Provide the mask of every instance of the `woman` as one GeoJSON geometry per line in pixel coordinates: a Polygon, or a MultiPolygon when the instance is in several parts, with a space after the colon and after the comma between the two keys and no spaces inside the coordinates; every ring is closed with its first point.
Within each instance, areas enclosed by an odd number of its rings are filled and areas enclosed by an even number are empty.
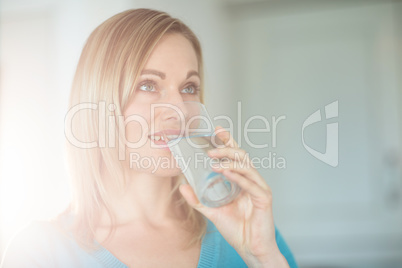
{"type": "Polygon", "coordinates": [[[234,160],[215,171],[220,172],[243,188],[241,194],[230,204],[217,208],[206,207],[199,202],[190,186],[182,183],[183,179],[180,169],[173,165],[166,167],[145,167],[131,164],[130,159],[133,153],[150,158],[166,157],[170,155],[170,151],[154,148],[158,127],[166,114],[156,111],[152,114],[151,104],[173,104],[185,101],[203,101],[203,65],[200,43],[192,31],[179,20],[171,17],[167,13],[146,9],[124,11],[112,17],[95,29],[87,41],[80,58],[74,79],[66,122],[67,143],[73,190],[72,202],[67,210],[52,221],[33,222],[13,239],[6,252],[3,262],[3,267],[225,267],[296,267],[292,254],[274,225],[272,210],[272,198],[270,189],[256,169],[251,166],[241,168],[235,165],[234,154],[248,157],[243,150],[239,149],[229,132],[219,127],[215,130],[217,135],[227,146],[208,153],[213,159],[227,157],[234,160]],[[157,125],[155,132],[142,126],[157,125]],[[143,146],[132,146],[141,140],[143,146]]]}

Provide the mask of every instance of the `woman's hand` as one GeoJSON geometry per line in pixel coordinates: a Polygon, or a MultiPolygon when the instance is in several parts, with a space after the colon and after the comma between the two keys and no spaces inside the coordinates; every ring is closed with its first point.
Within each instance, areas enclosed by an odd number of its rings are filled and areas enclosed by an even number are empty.
{"type": "Polygon", "coordinates": [[[212,158],[228,158],[232,161],[220,164],[218,168],[212,168],[217,172],[222,173],[227,179],[238,184],[242,189],[238,197],[229,204],[216,208],[207,207],[200,203],[190,185],[180,185],[180,191],[189,204],[203,214],[214,224],[225,239],[239,254],[249,267],[289,267],[286,260],[280,252],[275,239],[275,230],[272,209],[272,197],[270,188],[264,179],[254,167],[245,151],[240,149],[228,131],[218,126],[215,130],[216,135],[225,143],[226,147],[212,150],[207,153],[212,158]]]}

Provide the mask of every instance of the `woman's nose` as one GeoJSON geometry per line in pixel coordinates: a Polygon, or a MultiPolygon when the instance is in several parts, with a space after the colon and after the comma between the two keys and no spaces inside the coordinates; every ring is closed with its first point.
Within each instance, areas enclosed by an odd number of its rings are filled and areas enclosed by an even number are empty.
{"type": "Polygon", "coordinates": [[[180,102],[170,103],[165,103],[163,104],[163,108],[161,111],[161,119],[164,121],[176,121],[180,122],[186,120],[188,116],[188,109],[187,109],[185,104],[182,99],[178,101],[180,102]]]}

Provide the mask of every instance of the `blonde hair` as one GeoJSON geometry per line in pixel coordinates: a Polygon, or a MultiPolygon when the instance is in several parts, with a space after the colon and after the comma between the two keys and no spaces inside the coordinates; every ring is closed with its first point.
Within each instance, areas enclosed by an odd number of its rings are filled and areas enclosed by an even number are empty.
{"type": "MultiPolygon", "coordinates": [[[[99,103],[103,101],[107,104],[115,104],[115,111],[105,110],[106,114],[116,117],[122,116],[130,98],[134,93],[134,88],[140,73],[144,67],[153,49],[163,35],[171,33],[179,33],[190,41],[195,51],[198,61],[198,69],[201,80],[200,91],[200,98],[203,103],[203,64],[201,47],[199,41],[193,32],[180,20],[160,11],[148,9],[134,9],[122,12],[108,19],[96,28],[88,38],[81,54],[74,78],[69,103],[69,109],[79,104],[86,103],[99,103]]],[[[108,237],[110,237],[114,229],[114,215],[109,205],[109,197],[100,170],[102,164],[113,175],[116,185],[123,189],[125,184],[123,166],[117,155],[117,149],[99,145],[92,148],[79,148],[66,141],[67,156],[72,186],[72,201],[69,207],[62,215],[73,214],[74,218],[71,231],[79,244],[88,249],[94,248],[95,224],[99,219],[102,205],[106,208],[112,223],[112,229],[108,237]]],[[[206,230],[206,221],[200,213],[189,206],[177,190],[183,178],[181,174],[173,179],[173,189],[171,196],[187,215],[187,222],[193,234],[193,239],[189,242],[189,246],[202,240],[206,230]]],[[[97,111],[87,111],[75,116],[71,128],[78,140],[89,142],[94,141],[99,141],[99,120],[97,111]]],[[[119,131],[117,142],[122,139],[119,131]]]]}

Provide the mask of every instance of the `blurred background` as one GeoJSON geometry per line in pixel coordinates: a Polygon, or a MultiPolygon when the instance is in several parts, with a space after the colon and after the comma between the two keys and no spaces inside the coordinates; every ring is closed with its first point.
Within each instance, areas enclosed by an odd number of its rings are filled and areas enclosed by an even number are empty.
{"type": "Polygon", "coordinates": [[[206,80],[206,104],[212,115],[228,115],[236,122],[234,136],[253,157],[271,157],[271,167],[259,170],[273,189],[275,222],[291,248],[300,267],[402,267],[402,22],[402,1],[380,0],[223,0],[219,1],[139,0],[69,0],[1,0],[0,6],[0,256],[15,232],[31,220],[52,217],[66,207],[71,196],[64,156],[64,120],[69,92],[78,59],[86,39],[94,28],[112,15],[127,9],[144,7],[162,10],[183,20],[198,36],[203,46],[206,80]],[[337,126],[335,165],[330,165],[314,157],[305,147],[324,154],[329,141],[329,125],[337,126]],[[253,149],[237,131],[243,131],[246,122],[251,129],[265,127],[263,120],[246,121],[255,114],[264,117],[270,125],[270,131],[248,134],[254,144],[268,144],[267,148],[253,149]],[[303,122],[316,111],[321,117],[305,128],[302,136],[303,122]],[[332,103],[338,107],[332,118],[325,106],[332,103]],[[283,118],[273,129],[275,119],[283,118]]]}

